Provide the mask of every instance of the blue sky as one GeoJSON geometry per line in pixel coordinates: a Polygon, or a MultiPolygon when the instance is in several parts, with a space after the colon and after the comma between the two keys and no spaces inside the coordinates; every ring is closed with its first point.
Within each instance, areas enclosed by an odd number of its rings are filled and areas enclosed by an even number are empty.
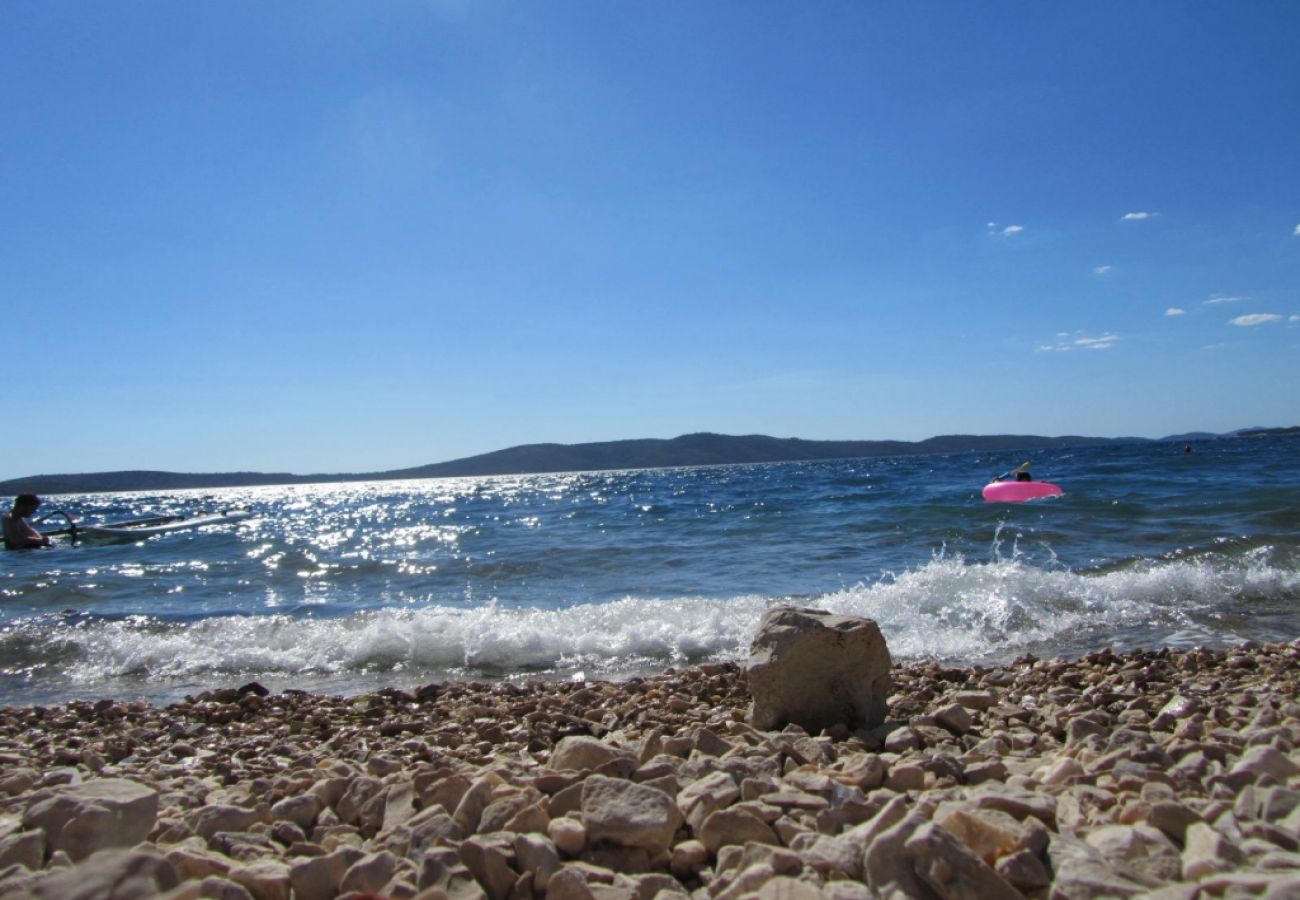
{"type": "Polygon", "coordinates": [[[666,437],[699,430],[812,438],[915,439],[955,432],[1158,436],[1183,431],[1300,423],[1300,5],[1290,2],[1011,3],[727,2],[79,2],[10,0],[0,5],[0,285],[5,322],[8,439],[0,452],[0,476],[135,468],[193,471],[370,471],[435,462],[523,443],[666,437]]]}

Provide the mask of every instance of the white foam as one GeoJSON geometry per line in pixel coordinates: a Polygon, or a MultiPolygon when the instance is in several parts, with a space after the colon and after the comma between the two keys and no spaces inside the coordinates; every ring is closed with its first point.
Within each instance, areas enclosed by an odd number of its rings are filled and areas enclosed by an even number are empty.
{"type": "Polygon", "coordinates": [[[330,675],[384,671],[497,674],[583,670],[597,676],[704,660],[742,660],[764,610],[784,601],[878,620],[896,658],[932,657],[968,662],[1002,660],[1028,650],[1075,647],[1081,635],[1125,634],[1140,642],[1204,639],[1215,632],[1203,623],[1225,607],[1252,597],[1293,597],[1300,593],[1300,573],[1272,566],[1263,552],[1232,560],[1145,561],[1107,572],[1085,574],[1035,567],[1012,559],[980,564],[942,554],[919,568],[810,599],[769,597],[634,599],[557,609],[431,606],[362,612],[343,618],[296,618],[284,615],[224,617],[170,625],[140,618],[84,623],[45,634],[50,647],[73,645],[76,657],[65,671],[78,682],[125,676],[177,679],[221,674],[330,675]]]}

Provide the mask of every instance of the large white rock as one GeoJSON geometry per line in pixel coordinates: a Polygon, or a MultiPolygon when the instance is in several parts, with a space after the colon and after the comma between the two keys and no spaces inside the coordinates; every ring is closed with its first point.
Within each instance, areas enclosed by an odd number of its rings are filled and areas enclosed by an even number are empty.
{"type": "Polygon", "coordinates": [[[1022,822],[1004,811],[982,808],[963,803],[939,808],[934,817],[935,823],[947,830],[988,865],[995,865],[999,859],[1025,848],[1039,854],[1047,848],[1048,830],[1036,819],[1029,817],[1022,822]]]}
{"type": "Polygon", "coordinates": [[[951,833],[934,823],[927,823],[911,834],[904,844],[917,876],[938,895],[946,900],[1021,900],[1023,895],[951,833]]]}
{"type": "Polygon", "coordinates": [[[491,801],[494,786],[488,780],[480,778],[475,780],[462,797],[454,813],[453,817],[457,825],[467,834],[472,834],[478,830],[482,815],[491,801]]]}
{"type": "Polygon", "coordinates": [[[1118,860],[1109,860],[1098,850],[1080,839],[1064,834],[1053,835],[1049,849],[1050,862],[1054,877],[1051,897],[1063,900],[1089,900],[1100,897],[1117,898],[1144,896],[1162,884],[1158,881],[1135,871],[1118,860]]]}
{"type": "Polygon", "coordinates": [[[728,773],[719,771],[711,773],[687,786],[677,794],[676,803],[679,809],[686,817],[691,826],[698,831],[706,817],[714,812],[728,806],[741,796],[740,788],[728,773]]]}
{"type": "Polygon", "coordinates": [[[467,867],[490,900],[507,900],[520,873],[511,868],[507,846],[493,836],[478,835],[464,840],[459,849],[460,860],[467,867]]]}
{"type": "Polygon", "coordinates": [[[805,836],[799,836],[805,840],[792,845],[797,849],[804,864],[813,869],[825,880],[846,879],[860,880],[862,871],[862,848],[848,839],[824,834],[809,833],[805,836]]]}
{"type": "Polygon", "coordinates": [[[1247,859],[1243,851],[1208,824],[1200,822],[1191,825],[1186,832],[1186,841],[1181,858],[1183,880],[1199,880],[1218,872],[1228,871],[1242,864],[1247,859]]]}
{"type": "Polygon", "coordinates": [[[582,852],[587,842],[587,832],[585,826],[580,822],[572,818],[562,817],[551,820],[547,827],[547,836],[556,845],[557,849],[571,856],[576,856],[582,852]]]}
{"type": "Polygon", "coordinates": [[[271,813],[276,821],[288,821],[297,825],[305,831],[309,833],[314,826],[317,818],[324,806],[316,796],[309,794],[303,794],[288,797],[278,802],[271,807],[271,813]]]}
{"type": "Polygon", "coordinates": [[[388,851],[381,851],[367,855],[350,866],[341,881],[339,887],[340,893],[356,892],[376,894],[390,881],[397,868],[398,858],[388,851]]]}
{"type": "Polygon", "coordinates": [[[23,817],[23,827],[28,830],[39,829],[45,833],[47,852],[64,850],[73,861],[80,861],[100,849],[132,846],[144,840],[155,825],[159,804],[159,794],[156,790],[126,779],[98,779],[60,789],[51,796],[37,799],[28,806],[23,817]]]}
{"type": "Polygon", "coordinates": [[[352,865],[365,855],[359,848],[345,847],[325,856],[305,858],[292,863],[289,872],[290,884],[295,900],[332,900],[339,892],[339,886],[343,877],[352,865]]]}
{"type": "Polygon", "coordinates": [[[796,723],[813,735],[838,723],[854,729],[874,727],[884,722],[891,685],[890,674],[891,658],[881,631],[875,621],[859,617],[833,615],[823,611],[791,607],[774,607],[765,614],[751,646],[748,668],[749,687],[753,700],[748,718],[755,729],[774,730],[796,723]]]}
{"type": "Polygon", "coordinates": [[[1267,775],[1284,784],[1290,777],[1300,773],[1300,766],[1277,748],[1265,745],[1249,748],[1230,771],[1234,773],[1242,772],[1247,773],[1257,779],[1267,775]]]}
{"type": "Polygon", "coordinates": [[[378,837],[378,843],[397,854],[415,860],[421,859],[424,851],[440,843],[445,839],[456,841],[463,839],[466,834],[459,824],[439,806],[432,806],[421,811],[409,820],[391,831],[378,837]]]}
{"type": "Polygon", "coordinates": [[[242,886],[257,900],[290,900],[291,892],[291,880],[290,867],[286,863],[272,859],[260,859],[241,864],[232,868],[226,877],[230,881],[242,886]]]}
{"type": "Polygon", "coordinates": [[[852,840],[861,840],[865,845],[862,858],[863,879],[869,888],[879,896],[927,897],[933,895],[927,885],[919,878],[905,845],[912,836],[929,822],[917,812],[907,812],[905,799],[900,797],[892,801],[872,820],[847,832],[845,837],[852,840]]]}
{"type": "Polygon", "coordinates": [[[179,882],[174,867],[156,850],[124,850],[114,849],[101,851],[78,864],[58,871],[38,883],[30,895],[43,900],[149,900],[177,886],[179,882]]]}
{"type": "Polygon", "coordinates": [[[470,871],[460,860],[457,851],[449,847],[440,847],[426,851],[422,859],[418,887],[422,891],[427,892],[432,888],[436,893],[431,896],[444,896],[457,900],[487,900],[487,895],[479,885],[470,871]]]}
{"type": "Polygon", "coordinates": [[[186,823],[194,833],[206,839],[210,839],[219,832],[247,832],[260,818],[256,810],[231,805],[213,804],[196,809],[186,815],[186,823]]]}
{"type": "Polygon", "coordinates": [[[671,847],[674,834],[683,823],[683,816],[671,797],[655,789],[628,781],[593,774],[584,781],[582,792],[582,811],[588,839],[592,841],[608,841],[622,846],[643,848],[653,855],[665,852],[671,847]]]}
{"type": "Polygon", "coordinates": [[[178,876],[182,881],[193,880],[200,880],[213,876],[224,877],[236,862],[221,854],[187,845],[178,845],[166,851],[166,858],[173,866],[178,876]]]}
{"type": "Polygon", "coordinates": [[[1179,849],[1163,831],[1146,824],[1139,823],[1132,826],[1119,824],[1101,827],[1087,834],[1084,841],[1098,850],[1108,859],[1119,860],[1138,872],[1162,882],[1177,881],[1181,873],[1181,858],[1179,849]]]}
{"type": "Polygon", "coordinates": [[[382,827],[385,814],[387,795],[387,786],[379,779],[368,776],[359,776],[351,781],[338,803],[336,811],[342,821],[346,824],[357,825],[366,837],[372,836],[382,827]]]}
{"type": "Polygon", "coordinates": [[[538,834],[520,834],[515,837],[513,847],[520,872],[532,872],[534,889],[539,892],[545,892],[549,878],[562,867],[558,851],[551,839],[538,834]]]}
{"type": "Polygon", "coordinates": [[[592,770],[621,758],[631,756],[628,751],[607,744],[597,738],[585,735],[571,735],[560,740],[552,752],[548,767],[554,770],[576,770],[583,771],[592,770]]]}
{"type": "Polygon", "coordinates": [[[711,813],[703,822],[695,836],[715,854],[724,846],[742,846],[750,842],[769,845],[781,845],[779,837],[771,826],[761,818],[749,810],[733,807],[711,813]]]}
{"type": "Polygon", "coordinates": [[[45,844],[45,835],[40,829],[24,832],[18,832],[0,837],[0,872],[12,865],[20,865],[32,871],[40,870],[44,862],[45,844]]]}

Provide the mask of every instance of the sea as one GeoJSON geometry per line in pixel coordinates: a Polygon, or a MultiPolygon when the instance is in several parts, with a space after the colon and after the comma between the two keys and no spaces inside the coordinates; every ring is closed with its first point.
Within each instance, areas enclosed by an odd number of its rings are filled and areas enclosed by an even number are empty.
{"type": "Polygon", "coordinates": [[[1270,436],[1177,443],[1151,442],[1024,452],[882,457],[792,463],[60,496],[48,497],[42,512],[57,508],[86,523],[247,507],[255,515],[238,523],[115,543],[60,543],[54,549],[4,553],[0,559],[0,705],[30,705],[109,697],[165,703],[208,689],[257,681],[273,690],[292,688],[344,695],[453,679],[620,679],[708,661],[744,661],[763,612],[790,603],[878,621],[895,662],[933,661],[954,666],[996,665],[1024,657],[1076,657],[1096,649],[1221,647],[1300,639],[1300,436],[1270,436]],[[1059,484],[1061,497],[1016,504],[985,503],[980,489],[994,476],[1027,460],[1035,478],[1059,484]]]}

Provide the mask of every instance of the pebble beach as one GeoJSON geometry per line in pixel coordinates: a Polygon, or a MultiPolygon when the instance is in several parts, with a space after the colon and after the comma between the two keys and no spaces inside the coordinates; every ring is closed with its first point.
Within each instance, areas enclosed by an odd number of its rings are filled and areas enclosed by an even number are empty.
{"type": "Polygon", "coordinates": [[[1023,658],[1001,667],[895,666],[887,723],[870,731],[760,732],[746,723],[749,699],[744,668],[721,663],[620,682],[443,683],[349,697],[266,691],[257,683],[206,692],[166,706],[108,700],[0,709],[0,897],[320,898],[654,898],[867,898],[1300,897],[1300,641],[1213,650],[1100,651],[1072,661],[1023,658]]]}

